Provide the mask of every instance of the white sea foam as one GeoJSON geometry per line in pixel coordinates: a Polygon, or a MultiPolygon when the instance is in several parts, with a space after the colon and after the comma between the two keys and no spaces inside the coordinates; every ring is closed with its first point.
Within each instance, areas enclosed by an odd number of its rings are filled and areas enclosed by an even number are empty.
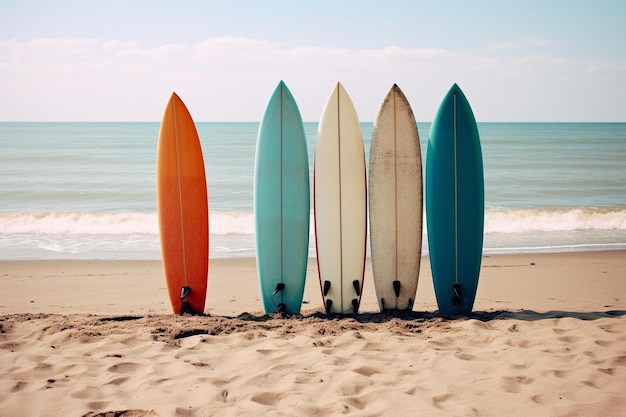
{"type": "Polygon", "coordinates": [[[0,213],[0,232],[11,234],[65,234],[114,235],[137,234],[157,234],[158,230],[156,214],[128,213],[69,213],[48,212],[44,213],[0,213]]]}
{"type": "MultiPolygon", "coordinates": [[[[125,258],[158,259],[160,254],[157,213],[51,213],[0,213],[0,259],[80,258],[89,259],[121,259],[125,258]]],[[[515,210],[491,209],[486,212],[485,253],[572,250],[614,249],[626,247],[626,209],[590,209],[519,209],[515,210]]],[[[254,256],[254,215],[248,212],[215,212],[210,215],[210,257],[224,257],[254,256]]],[[[315,256],[313,225],[311,225],[310,256],[315,256]]],[[[424,253],[428,252],[426,237],[424,241],[424,253]]]]}
{"type": "MultiPolygon", "coordinates": [[[[43,212],[41,213],[0,213],[0,233],[11,234],[47,234],[84,235],[118,235],[141,234],[159,234],[157,213],[79,213],[43,212]]],[[[254,218],[252,213],[225,213],[217,212],[210,214],[209,221],[210,233],[214,235],[225,235],[234,234],[249,235],[254,233],[254,218]]]]}
{"type": "Polygon", "coordinates": [[[252,213],[237,212],[233,213],[229,212],[214,212],[209,214],[209,224],[210,234],[215,235],[227,235],[231,234],[246,235],[254,234],[255,227],[254,224],[254,217],[252,213]]]}
{"type": "Polygon", "coordinates": [[[490,210],[486,212],[485,233],[507,233],[551,232],[585,230],[626,230],[626,208],[601,209],[597,208],[578,208],[574,209],[510,209],[490,210]]]}
{"type": "MultiPolygon", "coordinates": [[[[156,213],[74,213],[47,212],[43,213],[0,213],[0,233],[13,234],[125,235],[134,234],[158,234],[158,221],[156,213]]],[[[505,209],[487,210],[485,220],[485,232],[509,234],[517,233],[548,232],[585,230],[626,230],[626,208],[579,208],[577,209],[505,209]]],[[[212,212],[209,217],[209,226],[211,235],[254,235],[254,217],[252,213],[242,212],[212,212]]]]}

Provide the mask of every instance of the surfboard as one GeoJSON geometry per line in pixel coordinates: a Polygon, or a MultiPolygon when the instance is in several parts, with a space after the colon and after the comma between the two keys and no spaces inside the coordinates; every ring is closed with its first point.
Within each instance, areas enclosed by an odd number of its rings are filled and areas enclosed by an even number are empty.
{"type": "Polygon", "coordinates": [[[203,156],[197,130],[189,112],[180,98],[174,92],[167,105],[161,122],[157,152],[156,177],[157,193],[157,207],[163,266],[170,302],[174,313],[204,313],[208,273],[208,209],[207,190],[203,156]]]}
{"type": "Polygon", "coordinates": [[[440,314],[445,315],[467,315],[472,311],[478,284],[482,254],[484,221],[484,186],[482,153],[477,125],[470,105],[460,88],[455,83],[446,94],[439,108],[431,127],[428,143],[426,162],[426,214],[430,261],[435,292],[440,314]]]}
{"type": "Polygon", "coordinates": [[[366,176],[364,145],[358,117],[352,102],[343,86],[338,82],[326,102],[319,124],[314,165],[314,217],[317,259],[320,285],[325,308],[328,313],[357,313],[361,298],[365,266],[367,217],[366,176]]]}
{"type": "Polygon", "coordinates": [[[369,159],[369,212],[371,259],[375,290],[380,310],[412,310],[418,284],[422,245],[422,166],[420,146],[417,126],[410,104],[399,87],[395,83],[385,97],[379,110],[373,127],[369,159]]]}
{"type": "Polygon", "coordinates": [[[305,284],[308,255],[310,212],[309,164],[306,140],[302,119],[297,104],[287,86],[281,81],[272,94],[259,127],[256,151],[254,186],[254,207],[257,266],[260,289],[265,313],[281,312],[296,314],[300,313],[305,284]]]}

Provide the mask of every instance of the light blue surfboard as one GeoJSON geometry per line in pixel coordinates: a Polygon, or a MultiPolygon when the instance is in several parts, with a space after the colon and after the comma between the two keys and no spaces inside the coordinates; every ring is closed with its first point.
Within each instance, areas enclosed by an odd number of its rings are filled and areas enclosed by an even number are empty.
{"type": "Polygon", "coordinates": [[[279,311],[291,314],[299,314],[301,307],[305,284],[308,255],[310,212],[309,164],[306,141],[302,119],[297,105],[287,86],[281,81],[271,96],[259,128],[256,151],[254,186],[254,207],[257,265],[261,295],[265,312],[270,313],[279,311]]]}
{"type": "Polygon", "coordinates": [[[479,277],[482,254],[484,221],[484,185],[482,153],[477,125],[469,103],[460,88],[455,83],[444,97],[431,127],[427,148],[425,189],[426,195],[426,215],[429,251],[434,287],[440,315],[466,315],[471,313],[475,299],[479,277]]]}

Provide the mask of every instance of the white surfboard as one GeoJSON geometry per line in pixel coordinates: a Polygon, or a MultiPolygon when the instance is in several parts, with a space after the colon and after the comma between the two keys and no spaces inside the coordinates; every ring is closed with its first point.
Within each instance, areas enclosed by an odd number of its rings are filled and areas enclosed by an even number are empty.
{"type": "Polygon", "coordinates": [[[314,201],[316,248],[320,283],[324,304],[328,313],[358,313],[362,290],[365,266],[367,215],[366,175],[364,145],[358,117],[349,96],[341,84],[337,83],[327,101],[320,120],[316,147],[314,171],[314,201]]]}
{"type": "Polygon", "coordinates": [[[369,205],[371,258],[376,296],[380,310],[412,310],[418,283],[422,243],[423,194],[422,189],[422,165],[419,138],[415,119],[408,101],[398,86],[394,84],[385,97],[375,120],[370,148],[369,169],[369,205]]]}

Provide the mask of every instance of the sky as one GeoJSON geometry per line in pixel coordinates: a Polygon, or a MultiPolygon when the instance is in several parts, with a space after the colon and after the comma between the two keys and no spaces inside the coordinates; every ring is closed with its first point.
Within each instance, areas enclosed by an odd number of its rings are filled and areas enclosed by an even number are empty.
{"type": "Polygon", "coordinates": [[[269,97],[281,79],[293,93],[305,121],[318,121],[327,98],[337,82],[341,82],[350,95],[361,121],[373,121],[386,92],[396,82],[407,96],[418,121],[431,122],[444,95],[455,82],[462,88],[480,122],[626,122],[626,0],[475,0],[471,1],[317,0],[203,0],[171,1],[151,0],[0,0],[0,121],[160,121],[170,95],[174,91],[183,99],[195,121],[260,121],[269,97]]]}

